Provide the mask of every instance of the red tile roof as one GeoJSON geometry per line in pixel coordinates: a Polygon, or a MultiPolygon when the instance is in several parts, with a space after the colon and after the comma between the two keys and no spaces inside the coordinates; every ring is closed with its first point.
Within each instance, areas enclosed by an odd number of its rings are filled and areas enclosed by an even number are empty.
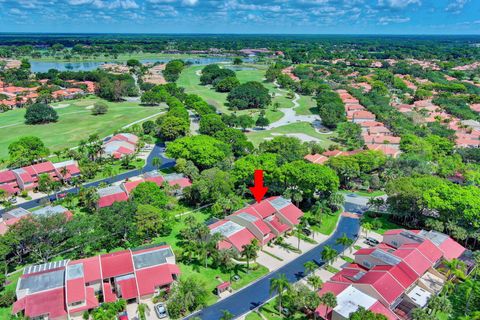
{"type": "Polygon", "coordinates": [[[420,276],[424,274],[431,266],[432,268],[432,263],[424,256],[419,251],[414,248],[401,248],[393,252],[393,255],[399,257],[413,270],[420,276]]]}
{"type": "Polygon", "coordinates": [[[440,244],[439,248],[442,252],[445,259],[449,260],[457,258],[461,256],[466,249],[461,245],[452,239],[452,238],[448,237],[444,242],[440,244]]]}
{"type": "Polygon", "coordinates": [[[187,178],[181,178],[179,179],[171,180],[168,182],[170,186],[178,186],[183,189],[184,188],[192,185],[192,182],[187,178]]]}
{"type": "Polygon", "coordinates": [[[399,248],[415,248],[421,252],[432,264],[433,265],[434,264],[442,258],[442,251],[429,240],[425,239],[422,243],[412,243],[404,244],[399,248]]]}
{"type": "Polygon", "coordinates": [[[123,183],[123,186],[127,193],[129,194],[140,184],[144,182],[146,182],[142,179],[134,181],[130,181],[123,183]]]}
{"type": "Polygon", "coordinates": [[[135,277],[132,277],[132,278],[121,280],[117,282],[117,286],[118,285],[120,290],[121,296],[123,299],[128,300],[138,297],[138,291],[135,277]]]}
{"type": "Polygon", "coordinates": [[[275,208],[267,201],[264,200],[263,202],[257,203],[251,206],[263,217],[261,218],[265,218],[271,215],[276,212],[275,208]]]}
{"type": "Polygon", "coordinates": [[[103,285],[103,292],[104,302],[113,302],[117,301],[117,296],[113,293],[112,288],[109,282],[104,282],[103,285]]]}
{"type": "Polygon", "coordinates": [[[404,288],[395,279],[391,274],[385,271],[369,271],[356,282],[360,284],[367,284],[372,286],[385,300],[387,303],[391,304],[399,297],[403,294],[404,288]]]}
{"type": "Polygon", "coordinates": [[[133,272],[133,264],[131,255],[130,251],[126,250],[125,251],[121,251],[113,253],[101,255],[100,257],[101,261],[102,273],[104,279],[106,279],[122,275],[125,275],[133,272]]]}
{"type": "Polygon", "coordinates": [[[9,170],[3,170],[5,171],[0,171],[0,184],[11,182],[16,182],[16,178],[13,172],[9,170]]]}
{"type": "Polygon", "coordinates": [[[118,193],[102,197],[99,199],[98,204],[99,208],[107,207],[113,205],[114,202],[120,202],[127,201],[128,199],[128,197],[126,193],[124,192],[120,192],[118,193]]]}
{"type": "Polygon", "coordinates": [[[74,279],[70,280],[67,280],[66,284],[67,300],[67,304],[71,304],[75,302],[78,302],[85,301],[86,295],[85,284],[84,279],[85,278],[82,277],[74,279]]]}
{"type": "Polygon", "coordinates": [[[96,257],[92,257],[73,261],[69,264],[75,265],[76,264],[83,264],[84,276],[85,283],[89,283],[97,281],[102,279],[101,278],[100,257],[98,256],[94,256],[96,257]]]}
{"type": "Polygon", "coordinates": [[[172,274],[178,274],[179,270],[171,268],[172,265],[168,264],[164,264],[158,266],[142,269],[136,271],[136,275],[138,283],[138,287],[139,295],[142,296],[152,294],[155,292],[155,289],[169,284],[173,282],[172,274]]]}
{"type": "Polygon", "coordinates": [[[368,309],[374,313],[381,314],[387,317],[388,320],[397,320],[400,318],[399,317],[395,315],[392,311],[384,306],[381,302],[378,301],[376,302],[368,309]]]}
{"type": "Polygon", "coordinates": [[[312,155],[313,154],[309,154],[305,156],[304,159],[310,162],[317,164],[324,164],[327,160],[328,162],[328,157],[325,156],[320,154],[316,154],[312,155]]]}
{"type": "Polygon", "coordinates": [[[295,205],[291,204],[287,206],[281,209],[280,208],[280,212],[290,223],[295,225],[300,223],[300,219],[303,215],[304,213],[298,208],[295,205]]]}
{"type": "Polygon", "coordinates": [[[17,301],[13,305],[13,312],[17,313],[23,310],[26,317],[34,317],[41,315],[48,314],[50,319],[54,319],[67,316],[64,303],[65,299],[64,290],[63,288],[58,288],[53,290],[48,291],[48,295],[46,292],[40,292],[35,294],[29,295],[17,301]]]}

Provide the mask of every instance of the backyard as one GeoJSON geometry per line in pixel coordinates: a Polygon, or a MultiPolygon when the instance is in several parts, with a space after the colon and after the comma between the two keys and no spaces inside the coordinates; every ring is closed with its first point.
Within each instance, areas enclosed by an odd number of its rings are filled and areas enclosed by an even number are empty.
{"type": "Polygon", "coordinates": [[[24,119],[25,109],[17,109],[9,111],[0,115],[0,135],[2,138],[0,141],[0,158],[5,158],[8,154],[8,145],[22,136],[30,135],[39,137],[51,151],[59,150],[77,146],[81,139],[85,139],[92,134],[97,134],[102,138],[109,135],[127,125],[131,123],[154,115],[160,113],[164,109],[149,107],[143,107],[134,102],[126,102],[116,103],[106,102],[109,107],[108,111],[105,115],[95,116],[91,114],[90,107],[102,99],[94,97],[77,100],[70,100],[52,104],[56,109],[59,116],[58,122],[41,125],[28,125],[24,124],[24,119]]]}

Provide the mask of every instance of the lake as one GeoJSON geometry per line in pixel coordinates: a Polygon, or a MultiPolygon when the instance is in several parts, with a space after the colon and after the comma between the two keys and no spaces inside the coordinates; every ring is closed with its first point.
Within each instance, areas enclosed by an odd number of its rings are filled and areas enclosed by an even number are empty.
{"type": "MultiPolygon", "coordinates": [[[[101,65],[105,63],[116,63],[114,62],[52,62],[34,61],[30,61],[31,67],[32,72],[46,72],[51,69],[55,69],[61,71],[90,71],[96,69],[101,65]]],[[[196,58],[187,58],[181,59],[187,62],[197,65],[205,65],[215,63],[220,63],[231,62],[233,58],[221,57],[200,57],[196,58]]],[[[163,58],[161,59],[146,59],[138,60],[142,63],[154,63],[156,62],[165,63],[173,59],[170,58],[163,58]]],[[[254,59],[248,58],[243,60],[246,62],[252,62],[254,59]]]]}

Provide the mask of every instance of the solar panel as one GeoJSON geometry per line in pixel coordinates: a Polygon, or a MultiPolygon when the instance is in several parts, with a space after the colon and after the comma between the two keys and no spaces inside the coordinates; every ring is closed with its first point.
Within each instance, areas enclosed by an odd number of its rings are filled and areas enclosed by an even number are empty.
{"type": "Polygon", "coordinates": [[[67,274],[66,276],[67,280],[75,279],[80,278],[84,276],[84,271],[82,262],[78,264],[72,265],[67,266],[67,274]]]}
{"type": "Polygon", "coordinates": [[[133,254],[133,258],[135,269],[140,269],[157,265],[163,264],[167,262],[167,258],[173,256],[173,253],[170,248],[163,248],[153,251],[149,251],[136,254],[136,253],[133,254]]]}
{"type": "Polygon", "coordinates": [[[227,222],[211,230],[211,234],[219,233],[223,236],[227,238],[230,236],[243,229],[243,227],[231,221],[227,221],[227,222]]]}
{"type": "Polygon", "coordinates": [[[42,272],[50,270],[64,267],[68,264],[68,260],[60,260],[62,261],[48,262],[43,264],[27,266],[24,270],[24,275],[30,274],[33,273],[42,272]]]}
{"type": "Polygon", "coordinates": [[[270,203],[277,211],[282,209],[287,206],[291,204],[292,203],[288,200],[282,197],[278,197],[278,198],[271,200],[269,200],[270,203]]]}
{"type": "Polygon", "coordinates": [[[238,216],[250,222],[254,222],[258,220],[259,219],[247,213],[243,212],[242,212],[238,214],[238,216]]]}
{"type": "Polygon", "coordinates": [[[381,250],[377,249],[378,250],[375,250],[370,254],[374,257],[380,260],[389,265],[396,265],[401,262],[401,261],[402,260],[397,257],[381,250]]]}

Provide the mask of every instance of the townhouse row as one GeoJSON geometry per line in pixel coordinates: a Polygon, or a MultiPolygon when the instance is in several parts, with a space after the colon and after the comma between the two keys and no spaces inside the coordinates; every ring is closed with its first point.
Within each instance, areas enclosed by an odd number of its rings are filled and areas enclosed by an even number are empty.
{"type": "Polygon", "coordinates": [[[354,262],[346,264],[344,268],[333,276],[318,293],[322,295],[328,292],[335,294],[337,298],[337,306],[332,309],[327,309],[325,305],[320,305],[315,312],[324,319],[348,319],[350,314],[360,307],[385,315],[389,320],[410,319],[412,310],[425,307],[431,297],[439,294],[447,280],[445,275],[438,270],[444,260],[461,259],[469,260],[466,249],[448,236],[435,231],[397,229],[388,231],[384,234],[382,243],[375,247],[360,249],[354,253],[354,262]]]}

